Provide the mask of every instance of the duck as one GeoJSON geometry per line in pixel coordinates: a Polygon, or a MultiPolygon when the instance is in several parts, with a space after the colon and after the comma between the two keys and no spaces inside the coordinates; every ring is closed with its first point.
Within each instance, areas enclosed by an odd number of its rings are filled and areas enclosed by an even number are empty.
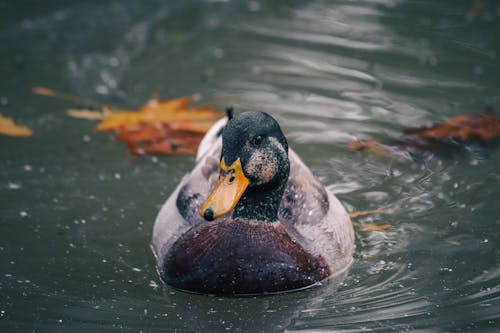
{"type": "Polygon", "coordinates": [[[248,111],[235,116],[230,113],[213,125],[202,140],[199,146],[194,169],[186,175],[160,209],[153,228],[151,246],[157,261],[157,269],[162,280],[168,285],[186,292],[221,295],[251,295],[286,292],[309,288],[346,271],[353,261],[354,241],[354,230],[348,214],[340,202],[314,175],[294,151],[290,148],[278,122],[268,113],[260,111],[248,111]]]}

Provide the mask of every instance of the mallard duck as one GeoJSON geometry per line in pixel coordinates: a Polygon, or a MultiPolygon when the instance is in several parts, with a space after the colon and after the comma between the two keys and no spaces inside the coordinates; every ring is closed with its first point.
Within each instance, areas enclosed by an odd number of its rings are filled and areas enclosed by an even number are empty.
{"type": "Polygon", "coordinates": [[[160,210],[154,226],[152,244],[161,278],[169,285],[185,291],[214,294],[254,294],[289,291],[307,287],[345,271],[351,263],[354,244],[354,235],[351,221],[346,211],[334,195],[323,186],[289,146],[277,121],[265,112],[245,112],[231,119],[227,117],[219,121],[208,131],[199,148],[196,165],[192,172],[185,176],[160,210]]]}

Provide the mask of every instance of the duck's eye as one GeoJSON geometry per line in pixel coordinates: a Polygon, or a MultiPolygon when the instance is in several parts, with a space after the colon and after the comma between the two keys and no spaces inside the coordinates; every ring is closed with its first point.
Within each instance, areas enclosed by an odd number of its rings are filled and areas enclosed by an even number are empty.
{"type": "Polygon", "coordinates": [[[259,135],[259,136],[254,137],[251,141],[254,146],[260,146],[263,140],[262,136],[259,135]]]}

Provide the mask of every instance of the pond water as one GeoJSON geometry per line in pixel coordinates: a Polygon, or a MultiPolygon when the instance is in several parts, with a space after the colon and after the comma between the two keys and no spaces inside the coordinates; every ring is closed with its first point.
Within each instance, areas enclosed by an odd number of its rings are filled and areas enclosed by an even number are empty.
{"type": "Polygon", "coordinates": [[[486,105],[500,109],[500,5],[494,1],[417,1],[389,0],[339,1],[107,1],[45,1],[36,3],[0,1],[0,74],[0,112],[34,129],[34,137],[23,139],[0,136],[0,331],[4,332],[346,332],[375,331],[454,332],[465,331],[492,332],[500,330],[500,150],[477,151],[473,146],[456,156],[437,156],[419,164],[347,150],[346,142],[355,139],[394,139],[406,128],[439,121],[463,113],[480,113],[486,105]],[[356,230],[356,258],[345,279],[337,286],[327,285],[296,293],[256,298],[224,298],[184,294],[161,284],[149,246],[153,221],[161,205],[185,173],[193,167],[194,157],[129,157],[124,146],[107,133],[95,132],[93,122],[65,117],[64,110],[75,105],[31,94],[31,87],[42,85],[101,102],[134,109],[152,96],[167,98],[195,94],[199,104],[209,104],[220,110],[231,104],[238,111],[259,109],[272,113],[281,123],[292,147],[350,211],[386,208],[388,213],[365,217],[356,223],[390,224],[385,232],[356,230]]]}

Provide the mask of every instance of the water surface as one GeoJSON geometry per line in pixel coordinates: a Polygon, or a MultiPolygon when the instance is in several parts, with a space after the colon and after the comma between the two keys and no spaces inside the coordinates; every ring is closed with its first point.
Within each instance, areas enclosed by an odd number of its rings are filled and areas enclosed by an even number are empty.
{"type": "Polygon", "coordinates": [[[463,113],[480,113],[486,105],[499,109],[500,6],[493,1],[275,1],[271,3],[256,1],[48,1],[36,3],[0,1],[0,74],[0,112],[34,128],[34,136],[26,139],[0,138],[0,327],[3,332],[150,332],[163,331],[198,332],[346,332],[377,331],[457,332],[462,331],[492,332],[500,330],[500,151],[470,148],[457,156],[438,156],[420,164],[348,151],[345,142],[355,139],[394,139],[406,128],[439,121],[463,113]],[[194,162],[192,157],[129,157],[123,145],[106,133],[94,132],[94,123],[64,117],[64,110],[73,104],[31,95],[32,86],[43,85],[105,103],[133,109],[152,96],[169,97],[194,95],[200,104],[209,104],[221,110],[231,104],[239,111],[259,109],[272,113],[280,122],[292,146],[328,188],[335,192],[350,211],[387,208],[388,214],[369,216],[357,222],[391,225],[385,232],[357,230],[355,262],[340,286],[328,285],[297,293],[258,298],[231,299],[185,294],[164,286],[157,276],[149,244],[154,218],[160,206],[194,162]]]}

